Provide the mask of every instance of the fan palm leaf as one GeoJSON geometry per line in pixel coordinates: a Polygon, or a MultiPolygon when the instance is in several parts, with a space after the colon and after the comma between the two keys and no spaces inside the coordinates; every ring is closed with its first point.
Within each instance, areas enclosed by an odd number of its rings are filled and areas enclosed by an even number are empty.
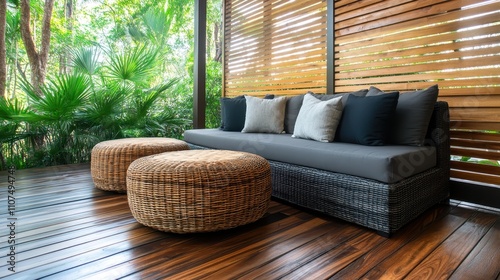
{"type": "Polygon", "coordinates": [[[71,57],[70,61],[70,65],[77,71],[86,74],[91,75],[95,75],[99,71],[101,67],[100,58],[100,53],[97,48],[93,47],[83,47],[79,48],[70,50],[71,57]]]}
{"type": "Polygon", "coordinates": [[[127,52],[115,53],[109,53],[109,64],[107,67],[109,74],[109,78],[119,82],[119,84],[124,85],[131,83],[134,85],[142,86],[149,85],[154,77],[155,71],[158,61],[158,51],[154,49],[143,46],[139,46],[127,52]]]}
{"type": "Polygon", "coordinates": [[[39,117],[44,120],[58,121],[63,119],[67,119],[72,117],[77,109],[81,108],[87,101],[90,91],[90,83],[88,78],[82,74],[60,75],[54,80],[50,80],[43,86],[41,88],[42,95],[38,95],[30,83],[24,80],[22,81],[21,86],[24,91],[27,95],[31,106],[36,112],[39,117]]]}

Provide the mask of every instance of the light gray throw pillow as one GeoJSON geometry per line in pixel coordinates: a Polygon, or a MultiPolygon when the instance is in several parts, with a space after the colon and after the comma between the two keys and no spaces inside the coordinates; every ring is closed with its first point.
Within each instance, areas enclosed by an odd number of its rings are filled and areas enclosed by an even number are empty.
{"type": "Polygon", "coordinates": [[[286,97],[280,97],[273,99],[263,99],[251,96],[245,96],[246,100],[246,107],[245,122],[243,130],[240,132],[247,133],[282,133],[284,129],[285,108],[286,104],[286,97]]]}
{"type": "Polygon", "coordinates": [[[292,137],[310,139],[323,142],[333,142],[338,124],[342,115],[343,106],[341,101],[342,97],[340,95],[339,97],[324,101],[318,99],[310,94],[306,94],[305,96],[297,118],[292,137]]]}

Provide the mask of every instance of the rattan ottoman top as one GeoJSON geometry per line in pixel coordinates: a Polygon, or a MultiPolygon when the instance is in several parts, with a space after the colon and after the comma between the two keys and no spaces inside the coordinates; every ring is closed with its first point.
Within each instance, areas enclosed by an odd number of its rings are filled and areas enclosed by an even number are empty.
{"type": "Polygon", "coordinates": [[[109,191],[126,192],[126,173],[129,166],[133,161],[141,157],[171,151],[186,150],[190,148],[185,142],[177,139],[154,137],[144,138],[128,138],[105,141],[99,143],[94,146],[91,153],[91,174],[96,188],[109,191]]]}
{"type": "Polygon", "coordinates": [[[130,165],[127,175],[127,191],[129,204],[132,213],[137,221],[145,225],[159,230],[178,233],[203,232],[227,229],[256,221],[266,213],[271,195],[271,176],[270,165],[264,158],[250,153],[220,150],[190,150],[158,154],[138,159],[130,165]]]}

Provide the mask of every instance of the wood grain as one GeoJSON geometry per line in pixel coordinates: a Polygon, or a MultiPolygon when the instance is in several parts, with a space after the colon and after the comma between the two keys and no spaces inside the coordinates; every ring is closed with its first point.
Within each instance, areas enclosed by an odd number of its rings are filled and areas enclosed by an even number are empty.
{"type": "MultiPolygon", "coordinates": [[[[407,278],[454,279],[497,279],[500,274],[500,212],[478,208],[458,201],[435,206],[389,238],[381,237],[371,230],[276,200],[272,201],[266,216],[255,223],[220,232],[182,235],[157,231],[137,223],[130,213],[126,195],[107,192],[95,189],[90,176],[89,166],[84,164],[22,170],[16,171],[17,200],[15,217],[21,226],[16,227],[16,273],[9,272],[5,256],[10,248],[4,238],[0,246],[1,255],[0,278],[5,279],[217,279],[399,279],[407,278]]],[[[5,192],[7,185],[6,175],[0,174],[0,191],[5,192]]],[[[0,197],[0,205],[7,203],[6,197],[0,197]]],[[[0,216],[5,220],[8,214],[1,211],[0,216]]]]}

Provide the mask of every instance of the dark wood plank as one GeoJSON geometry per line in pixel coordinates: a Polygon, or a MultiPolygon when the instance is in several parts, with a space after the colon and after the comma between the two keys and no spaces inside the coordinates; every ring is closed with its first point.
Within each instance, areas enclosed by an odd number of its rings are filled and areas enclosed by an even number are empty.
{"type": "Polygon", "coordinates": [[[421,234],[407,244],[403,246],[396,252],[389,256],[362,277],[366,279],[402,279],[417,265],[440,244],[445,240],[468,219],[465,218],[449,215],[444,218],[437,221],[421,234]]]}
{"type": "Polygon", "coordinates": [[[222,234],[216,233],[199,234],[180,236],[188,242],[182,244],[178,247],[171,246],[171,247],[158,246],[155,250],[150,250],[143,248],[132,249],[130,253],[137,257],[132,264],[129,262],[119,262],[116,266],[104,268],[100,271],[96,272],[95,267],[92,267],[94,273],[84,279],[108,279],[114,277],[124,277],[142,271],[141,274],[149,273],[153,273],[157,270],[156,266],[163,265],[165,271],[170,271],[169,267],[174,268],[179,271],[183,271],[196,266],[209,260],[222,256],[231,252],[238,248],[257,242],[269,235],[277,234],[288,229],[304,223],[304,221],[294,216],[281,219],[268,223],[269,216],[258,222],[258,224],[265,224],[266,226],[248,230],[256,225],[254,224],[231,230],[225,231],[222,234]]]}
{"type": "Polygon", "coordinates": [[[379,265],[379,263],[383,261],[385,256],[390,256],[399,250],[406,244],[422,233],[429,225],[443,218],[450,213],[452,207],[447,205],[438,205],[425,213],[409,225],[382,242],[377,246],[372,247],[366,254],[353,261],[347,266],[337,273],[332,275],[331,279],[359,279],[371,269],[379,265]]]}
{"type": "MultiPolygon", "coordinates": [[[[237,276],[251,279],[277,279],[286,275],[293,271],[303,267],[310,262],[314,262],[320,257],[329,251],[333,250],[343,243],[350,241],[359,237],[364,231],[363,229],[340,222],[334,223],[335,231],[331,230],[325,234],[317,238],[312,239],[311,241],[301,246],[282,254],[262,265],[248,268],[246,273],[242,272],[237,276]]],[[[332,225],[330,224],[330,229],[332,225]]]]}
{"type": "Polygon", "coordinates": [[[359,235],[343,243],[340,243],[339,246],[327,252],[314,260],[284,276],[283,279],[303,279],[307,278],[314,279],[324,279],[340,270],[365,253],[368,249],[378,245],[384,238],[372,232],[364,231],[359,235]]]}
{"type": "Polygon", "coordinates": [[[254,253],[263,250],[270,254],[279,249],[297,236],[303,235],[315,230],[319,226],[327,223],[321,219],[316,218],[291,228],[285,231],[272,235],[260,237],[259,240],[245,246],[235,247],[229,243],[230,250],[226,251],[223,256],[214,257],[214,248],[206,248],[202,251],[197,251],[199,255],[202,255],[203,260],[201,261],[193,255],[187,256],[185,255],[181,258],[172,262],[166,263],[154,268],[154,272],[150,269],[138,272],[137,275],[131,275],[128,279],[140,278],[138,279],[155,278],[169,278],[171,277],[179,279],[193,279],[197,277],[205,277],[236,262],[240,262],[244,260],[254,253]],[[173,269],[172,265],[177,262],[185,264],[187,262],[192,264],[192,258],[198,259],[195,266],[181,270],[173,269]],[[205,256],[209,256],[208,260],[205,256]]]}
{"type": "Polygon", "coordinates": [[[468,256],[453,273],[450,277],[450,279],[494,279],[500,276],[500,218],[497,214],[495,224],[474,248],[468,256]]]}
{"type": "Polygon", "coordinates": [[[470,252],[491,227],[495,223],[496,217],[486,214],[478,213],[472,217],[442,243],[417,266],[411,272],[406,278],[409,279],[447,279],[470,252]]]}
{"type": "MultiPolygon", "coordinates": [[[[158,231],[138,224],[130,213],[126,195],[98,190],[93,185],[88,164],[16,170],[16,224],[16,273],[11,272],[5,257],[11,246],[6,241],[0,242],[0,250],[3,256],[0,265],[0,279],[189,279],[193,278],[232,279],[401,279],[405,278],[500,279],[500,213],[498,209],[482,207],[457,201],[435,206],[389,238],[381,237],[371,230],[278,201],[272,201],[265,217],[252,224],[221,232],[180,235],[158,231]]],[[[7,180],[0,173],[0,192],[7,193],[7,180]]],[[[5,221],[12,216],[2,210],[0,218],[5,221]]],[[[7,205],[6,196],[0,196],[0,207],[7,205]]]]}

